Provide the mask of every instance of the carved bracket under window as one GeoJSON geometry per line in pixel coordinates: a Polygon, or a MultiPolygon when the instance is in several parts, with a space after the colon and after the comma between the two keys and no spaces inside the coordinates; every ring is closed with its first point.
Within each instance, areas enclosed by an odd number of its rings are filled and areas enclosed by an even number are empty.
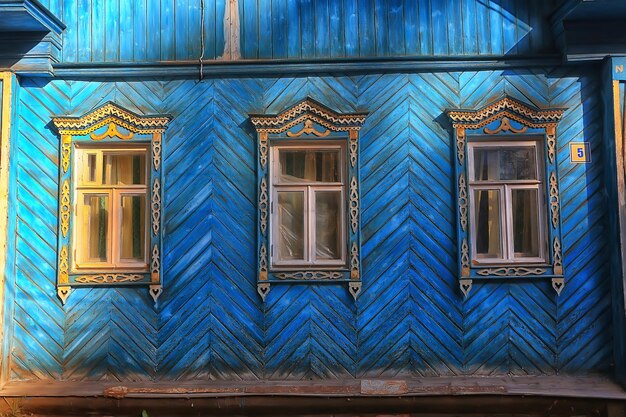
{"type": "MultiPolygon", "coordinates": [[[[162,156],[162,136],[171,117],[167,115],[149,116],[138,115],[110,102],[79,117],[59,116],[52,119],[60,137],[59,194],[58,273],[57,286],[57,294],[64,305],[73,289],[79,287],[144,285],[149,288],[149,293],[155,303],[162,292],[161,268],[162,174],[161,164],[162,156]],[[90,149],[95,146],[122,154],[125,146],[138,146],[145,151],[145,171],[150,181],[144,184],[146,203],[146,212],[137,216],[145,218],[144,224],[139,225],[136,229],[145,231],[144,246],[138,252],[145,252],[145,267],[119,268],[110,268],[99,266],[76,268],[76,250],[86,242],[80,242],[76,232],[76,223],[77,191],[77,173],[75,167],[76,145],[90,149]]],[[[94,193],[106,194],[102,189],[95,189],[94,193]]],[[[110,232],[115,236],[117,232],[110,232]]]]}
{"type": "MultiPolygon", "coordinates": [[[[473,280],[515,279],[550,279],[556,292],[560,294],[565,285],[562,259],[560,201],[557,161],[556,127],[565,110],[561,109],[539,109],[509,97],[505,97],[479,110],[467,109],[448,110],[447,115],[451,119],[454,130],[454,160],[456,180],[457,212],[457,227],[459,262],[459,284],[461,292],[467,297],[472,287],[473,280]],[[477,248],[473,248],[472,233],[477,233],[471,224],[472,214],[470,184],[473,177],[469,167],[475,165],[475,161],[467,161],[470,157],[468,149],[469,143],[486,144],[500,142],[510,144],[516,142],[522,143],[533,140],[542,145],[543,161],[545,172],[542,189],[538,191],[539,198],[545,198],[546,204],[537,204],[547,209],[538,217],[545,220],[540,229],[544,235],[545,247],[543,261],[523,262],[514,261],[500,262],[490,262],[484,258],[476,259],[477,248]]],[[[481,185],[485,190],[489,186],[481,185]]],[[[544,244],[538,239],[540,245],[544,244]]]]}
{"type": "Polygon", "coordinates": [[[308,98],[278,114],[266,115],[251,115],[250,119],[257,132],[257,200],[258,204],[257,225],[257,238],[258,292],[264,302],[273,283],[314,283],[347,282],[350,294],[356,299],[361,290],[360,198],[359,175],[359,132],[366,118],[366,113],[340,114],[310,98],[308,98]],[[286,144],[297,145],[297,143],[330,146],[340,145],[345,155],[341,169],[345,172],[343,187],[343,217],[344,221],[341,242],[343,257],[340,265],[326,266],[323,262],[297,266],[273,266],[272,223],[272,191],[273,184],[270,177],[270,171],[272,147],[286,144]]]}

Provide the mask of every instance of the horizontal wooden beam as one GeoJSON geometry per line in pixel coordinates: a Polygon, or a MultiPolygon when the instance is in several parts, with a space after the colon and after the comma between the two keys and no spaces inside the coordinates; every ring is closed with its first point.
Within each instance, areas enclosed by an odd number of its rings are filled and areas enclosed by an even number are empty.
{"type": "Polygon", "coordinates": [[[201,66],[199,61],[185,61],[154,63],[132,63],[72,64],[64,63],[54,65],[54,76],[72,78],[137,77],[187,77],[200,76],[201,67],[203,76],[265,76],[272,75],[336,73],[399,72],[485,70],[520,68],[529,67],[549,67],[564,64],[560,55],[546,55],[538,58],[502,57],[446,57],[445,59],[432,57],[382,59],[320,60],[303,61],[299,60],[241,60],[233,61],[211,60],[203,61],[201,66]]]}

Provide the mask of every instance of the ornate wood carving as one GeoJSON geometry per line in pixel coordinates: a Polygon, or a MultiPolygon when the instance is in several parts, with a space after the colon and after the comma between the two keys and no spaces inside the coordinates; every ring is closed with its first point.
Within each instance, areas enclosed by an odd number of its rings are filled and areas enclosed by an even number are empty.
{"type": "Polygon", "coordinates": [[[149,293],[150,295],[154,301],[155,306],[157,302],[160,295],[162,294],[163,290],[162,286],[160,284],[158,285],[150,285],[149,288],[149,293]]]}
{"type": "Polygon", "coordinates": [[[260,224],[261,235],[265,236],[266,235],[268,220],[268,203],[269,205],[268,196],[268,187],[267,182],[265,176],[261,180],[259,198],[260,224]]]}
{"type": "Polygon", "coordinates": [[[276,278],[283,280],[336,280],[342,278],[343,276],[342,272],[332,271],[326,271],[322,270],[320,271],[308,271],[286,272],[282,272],[274,274],[276,278]]]}
{"type": "Polygon", "coordinates": [[[355,167],[357,161],[358,149],[358,131],[356,130],[350,130],[349,135],[349,141],[350,161],[351,167],[355,167]]]}
{"type": "Polygon", "coordinates": [[[467,186],[465,174],[463,171],[459,176],[458,185],[458,199],[459,217],[460,225],[463,231],[467,231],[468,219],[468,203],[467,186]]]}
{"type": "Polygon", "coordinates": [[[160,280],[160,253],[158,245],[154,244],[151,255],[151,281],[154,283],[158,283],[160,280]]]}
{"type": "Polygon", "coordinates": [[[315,129],[314,124],[312,120],[305,120],[304,125],[302,129],[296,132],[287,132],[287,137],[299,137],[305,134],[311,134],[318,137],[326,137],[330,134],[330,130],[326,129],[325,131],[319,131],[315,129]]]}
{"type": "Polygon", "coordinates": [[[546,128],[546,138],[548,151],[548,155],[550,163],[554,163],[556,154],[556,125],[551,125],[546,128]]]}
{"type": "Polygon", "coordinates": [[[265,243],[262,243],[259,253],[259,280],[262,281],[266,281],[268,278],[268,267],[267,252],[267,248],[265,243]]]}
{"type": "Polygon", "coordinates": [[[463,279],[459,280],[459,286],[462,292],[466,298],[467,298],[472,288],[472,279],[463,279]]]}
{"type": "Polygon", "coordinates": [[[67,286],[59,286],[57,289],[57,294],[58,296],[61,300],[63,305],[65,305],[69,296],[71,292],[71,287],[67,286]]]}
{"type": "Polygon", "coordinates": [[[69,284],[69,255],[67,246],[62,246],[59,256],[59,276],[58,283],[61,284],[69,284]]]}
{"type": "Polygon", "coordinates": [[[463,165],[465,160],[465,148],[466,140],[465,129],[462,127],[458,127],[456,130],[456,136],[457,158],[460,165],[463,165]]]}
{"type": "Polygon", "coordinates": [[[553,263],[554,273],[557,275],[563,275],[562,257],[561,248],[561,244],[559,238],[555,237],[553,241],[553,263]]]}
{"type": "Polygon", "coordinates": [[[358,229],[359,203],[358,188],[357,178],[353,176],[350,182],[349,203],[350,222],[352,231],[354,233],[356,233],[358,229]]]}
{"type": "Polygon", "coordinates": [[[462,242],[461,249],[461,276],[464,277],[469,277],[470,275],[470,266],[469,251],[469,247],[467,241],[468,240],[464,238],[462,242]]]}
{"type": "Polygon", "coordinates": [[[557,296],[561,296],[560,295],[564,287],[565,281],[564,283],[564,278],[560,277],[562,278],[552,278],[552,285],[553,289],[557,292],[557,296]]]}
{"type": "Polygon", "coordinates": [[[161,162],[161,142],[162,138],[160,133],[156,133],[153,135],[152,146],[152,159],[155,171],[159,170],[161,162]]]}
{"type": "Polygon", "coordinates": [[[347,285],[349,285],[349,291],[350,293],[353,297],[355,301],[360,293],[362,288],[362,284],[359,280],[358,282],[351,282],[347,285]]]}
{"type": "Polygon", "coordinates": [[[447,113],[457,131],[459,128],[470,129],[479,129],[487,125],[496,120],[506,118],[513,120],[528,128],[547,128],[554,126],[560,121],[565,109],[550,109],[546,110],[534,108],[520,102],[510,97],[505,97],[479,110],[452,110],[447,113]]]}
{"type": "Polygon", "coordinates": [[[259,135],[259,158],[262,169],[265,170],[267,164],[268,156],[268,133],[266,132],[261,132],[259,135]]]}
{"type": "Polygon", "coordinates": [[[264,282],[266,283],[259,283],[257,286],[257,291],[261,297],[263,302],[265,302],[266,296],[269,294],[270,290],[270,283],[264,282]]]}
{"type": "Polygon", "coordinates": [[[503,117],[500,121],[499,126],[495,129],[490,129],[486,127],[483,129],[484,133],[491,135],[509,131],[513,133],[525,133],[529,127],[525,126],[519,129],[517,129],[511,126],[510,121],[508,117],[503,117]]]}
{"type": "Polygon", "coordinates": [[[90,136],[92,140],[97,141],[102,140],[108,137],[112,138],[116,137],[122,140],[130,140],[134,137],[134,133],[130,132],[127,134],[123,134],[118,131],[117,125],[113,123],[109,123],[106,131],[101,134],[96,134],[94,131],[90,136]]]}
{"type": "Polygon", "coordinates": [[[360,278],[359,268],[360,264],[359,257],[359,251],[357,243],[353,242],[351,247],[350,254],[351,279],[355,280],[360,278]]]}
{"type": "Polygon", "coordinates": [[[140,281],[144,279],[144,275],[134,274],[91,274],[89,275],[85,275],[79,276],[75,278],[76,282],[88,284],[88,283],[95,284],[117,284],[131,282],[136,282],[140,281]]]}
{"type": "Polygon", "coordinates": [[[71,151],[72,135],[62,135],[61,144],[62,147],[61,152],[61,159],[62,159],[61,163],[64,174],[69,170],[71,151]]]}
{"type": "Polygon", "coordinates": [[[61,215],[60,213],[61,221],[61,229],[63,237],[67,237],[69,229],[70,223],[70,212],[71,208],[70,193],[70,189],[69,180],[65,179],[63,182],[61,189],[61,198],[60,207],[61,215]]]}
{"type": "Polygon", "coordinates": [[[154,182],[151,195],[151,207],[152,227],[153,235],[157,236],[160,228],[161,210],[160,182],[158,178],[154,182]]]}
{"type": "Polygon", "coordinates": [[[555,171],[552,171],[550,175],[549,184],[550,209],[551,211],[551,220],[553,228],[557,228],[559,221],[560,212],[559,209],[559,192],[557,179],[555,171]]]}
{"type": "Polygon", "coordinates": [[[483,276],[520,276],[541,275],[546,273],[548,269],[542,268],[514,267],[500,267],[498,268],[488,268],[479,270],[476,274],[483,276]]]}
{"type": "Polygon", "coordinates": [[[88,113],[81,117],[53,117],[53,122],[61,135],[86,136],[102,127],[111,124],[122,127],[135,134],[163,133],[171,117],[169,116],[141,116],[120,107],[112,102],[109,102],[104,105],[88,113]]]}

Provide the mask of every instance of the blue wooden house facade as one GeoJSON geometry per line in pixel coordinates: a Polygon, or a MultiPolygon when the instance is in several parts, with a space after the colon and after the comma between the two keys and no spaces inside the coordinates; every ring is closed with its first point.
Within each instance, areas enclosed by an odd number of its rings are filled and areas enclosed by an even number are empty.
{"type": "Polygon", "coordinates": [[[412,394],[411,380],[483,376],[603,377],[626,381],[626,339],[622,239],[625,235],[623,141],[624,137],[624,37],[586,39],[580,34],[590,28],[614,28],[613,19],[626,14],[619,2],[480,0],[122,0],[0,0],[0,36],[2,66],[1,210],[6,213],[3,249],[1,377],[5,393],[24,393],[38,382],[66,388],[81,383],[146,386],[175,381],[247,386],[274,381],[322,381],[331,385],[356,381],[409,381],[408,387],[381,393],[412,394]],[[306,182],[307,172],[295,183],[283,184],[283,152],[297,162],[297,151],[338,168],[335,179],[306,182]],[[480,177],[480,152],[522,152],[534,175],[517,163],[514,179],[480,177]],[[327,230],[314,199],[336,194],[332,261],[323,261],[319,247],[327,230]],[[295,233],[293,248],[284,234],[287,218],[280,216],[289,192],[289,205],[305,204],[306,238],[295,233]],[[113,174],[98,164],[133,156],[113,174]],[[105,220],[83,197],[89,195],[108,209],[105,220]],[[134,240],[125,246],[125,220],[132,217],[134,240]],[[106,243],[90,237],[90,227],[105,227],[106,243]],[[483,240],[480,215],[486,211],[490,224],[483,240]],[[92,246],[103,258],[87,266],[92,246]],[[522,194],[530,208],[521,219],[522,194]],[[124,263],[126,250],[138,264],[124,263]],[[126,211],[125,197],[138,205],[126,211]],[[529,236],[517,238],[518,224],[529,236]]]}

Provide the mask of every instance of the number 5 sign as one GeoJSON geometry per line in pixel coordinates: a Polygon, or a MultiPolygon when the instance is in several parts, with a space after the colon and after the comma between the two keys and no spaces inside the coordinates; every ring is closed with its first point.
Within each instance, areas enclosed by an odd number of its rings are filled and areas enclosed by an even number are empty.
{"type": "Polygon", "coordinates": [[[583,142],[579,143],[570,143],[570,161],[573,163],[587,163],[591,162],[591,157],[590,146],[588,142],[583,142]]]}

